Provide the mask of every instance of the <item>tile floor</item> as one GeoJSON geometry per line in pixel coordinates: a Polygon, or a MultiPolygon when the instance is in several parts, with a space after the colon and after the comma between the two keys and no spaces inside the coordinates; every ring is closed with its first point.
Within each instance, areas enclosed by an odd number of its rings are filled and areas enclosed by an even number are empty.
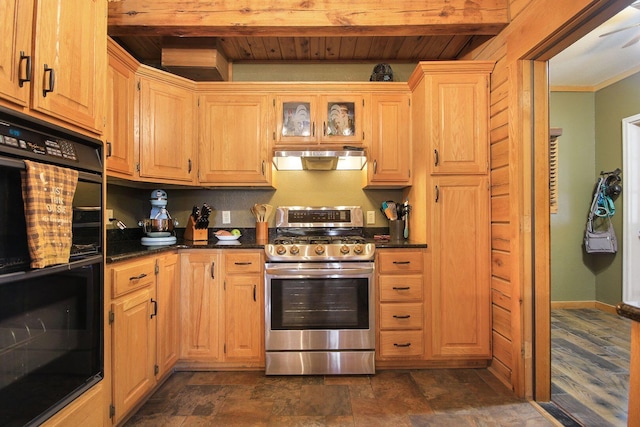
{"type": "Polygon", "coordinates": [[[376,375],[364,376],[265,376],[263,372],[175,372],[124,426],[383,426],[549,426],[558,425],[527,402],[518,399],[486,369],[430,369],[426,370],[399,370],[379,371],[376,375]]]}

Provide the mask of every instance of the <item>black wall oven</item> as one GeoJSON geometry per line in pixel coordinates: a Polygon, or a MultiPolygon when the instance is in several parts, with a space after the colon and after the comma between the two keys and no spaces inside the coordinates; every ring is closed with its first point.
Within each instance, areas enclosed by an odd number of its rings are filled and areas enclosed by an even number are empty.
{"type": "Polygon", "coordinates": [[[103,378],[103,225],[102,202],[104,191],[101,142],[73,132],[0,107],[0,426],[39,425],[103,378]],[[26,160],[78,170],[79,176],[73,200],[72,245],[68,262],[40,268],[31,268],[22,191],[21,171],[25,169],[26,160]]]}

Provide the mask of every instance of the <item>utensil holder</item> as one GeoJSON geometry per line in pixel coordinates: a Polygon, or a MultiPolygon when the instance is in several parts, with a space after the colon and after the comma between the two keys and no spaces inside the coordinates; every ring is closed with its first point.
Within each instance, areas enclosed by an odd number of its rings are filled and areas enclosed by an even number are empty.
{"type": "Polygon", "coordinates": [[[184,238],[185,240],[198,241],[208,241],[208,228],[200,229],[195,229],[195,223],[194,217],[190,215],[185,229],[184,238]]]}
{"type": "Polygon", "coordinates": [[[404,240],[404,234],[403,236],[404,231],[405,221],[403,220],[389,220],[389,235],[391,241],[399,241],[404,240]]]}
{"type": "Polygon", "coordinates": [[[256,243],[259,244],[264,244],[268,243],[268,223],[266,222],[256,222],[256,243]]]}

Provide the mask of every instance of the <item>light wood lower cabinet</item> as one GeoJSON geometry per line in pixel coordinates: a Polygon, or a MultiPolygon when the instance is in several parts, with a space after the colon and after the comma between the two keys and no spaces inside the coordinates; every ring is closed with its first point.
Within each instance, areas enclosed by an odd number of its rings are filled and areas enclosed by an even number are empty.
{"type": "Polygon", "coordinates": [[[428,315],[432,334],[427,346],[429,357],[439,359],[491,358],[490,242],[489,199],[489,183],[487,175],[461,176],[439,177],[432,179],[433,186],[429,192],[432,238],[430,243],[432,258],[428,315]]]}
{"type": "Polygon", "coordinates": [[[43,427],[63,427],[72,426],[95,427],[100,427],[104,425],[104,418],[103,420],[105,397],[105,387],[104,382],[100,382],[52,417],[42,424],[43,427]]]}
{"type": "Polygon", "coordinates": [[[378,336],[377,359],[382,360],[405,359],[422,359],[424,352],[424,250],[383,249],[377,251],[378,317],[378,336]]]}
{"type": "Polygon", "coordinates": [[[264,317],[262,252],[257,250],[194,250],[181,252],[181,284],[182,324],[181,367],[217,368],[264,367],[264,317]]]}
{"type": "Polygon", "coordinates": [[[110,265],[107,270],[106,284],[111,288],[111,302],[109,315],[110,333],[112,396],[110,413],[114,424],[122,421],[135,406],[144,399],[163,377],[171,371],[177,359],[178,351],[178,289],[179,270],[178,255],[174,253],[155,257],[147,257],[110,265]]]}

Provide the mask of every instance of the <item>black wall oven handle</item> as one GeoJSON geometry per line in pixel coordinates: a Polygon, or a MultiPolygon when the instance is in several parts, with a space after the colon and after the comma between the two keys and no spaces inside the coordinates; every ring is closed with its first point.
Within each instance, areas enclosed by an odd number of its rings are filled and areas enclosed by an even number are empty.
{"type": "MultiPolygon", "coordinates": [[[[26,166],[23,160],[0,156],[0,166],[5,167],[22,170],[26,170],[26,166]]],[[[102,178],[100,175],[86,172],[82,171],[78,171],[78,176],[79,180],[90,182],[98,183],[102,183],[102,178]]]]}

